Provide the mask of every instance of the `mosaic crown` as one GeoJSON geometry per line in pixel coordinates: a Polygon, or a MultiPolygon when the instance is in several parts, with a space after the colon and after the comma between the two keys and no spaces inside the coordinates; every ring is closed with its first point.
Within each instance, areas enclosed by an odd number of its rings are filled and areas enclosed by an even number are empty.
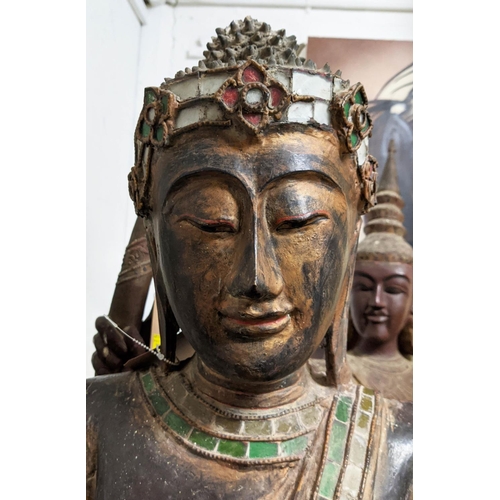
{"type": "Polygon", "coordinates": [[[228,28],[219,28],[204,53],[205,58],[196,66],[178,72],[174,79],[167,79],[158,87],[145,88],[144,103],[135,132],[135,164],[129,176],[129,190],[138,215],[145,216],[149,213],[148,186],[152,150],[169,146],[177,135],[204,126],[230,127],[238,123],[251,133],[260,134],[267,129],[285,124],[302,124],[337,133],[343,153],[352,154],[357,165],[365,211],[375,203],[376,160],[368,154],[368,140],[372,130],[372,121],[367,110],[368,102],[365,90],[359,82],[353,86],[341,78],[341,72],[332,73],[328,65],[318,70],[315,63],[297,56],[298,45],[295,36],[285,36],[285,30],[273,31],[267,23],[247,17],[244,21],[233,21],[228,28]]]}

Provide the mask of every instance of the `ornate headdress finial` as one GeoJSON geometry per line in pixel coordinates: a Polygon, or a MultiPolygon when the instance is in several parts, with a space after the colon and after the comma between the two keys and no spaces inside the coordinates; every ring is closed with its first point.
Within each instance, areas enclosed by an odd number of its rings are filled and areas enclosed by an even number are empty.
{"type": "Polygon", "coordinates": [[[404,218],[402,210],[404,202],[400,194],[395,157],[396,149],[392,139],[388,148],[388,157],[377,192],[377,205],[371,208],[366,215],[367,222],[364,228],[366,236],[360,243],[358,247],[357,260],[365,260],[411,263],[413,262],[413,248],[403,239],[406,232],[403,224],[404,218]]]}
{"type": "Polygon", "coordinates": [[[230,127],[237,123],[250,132],[258,135],[268,129],[289,124],[301,124],[337,133],[342,153],[352,154],[356,164],[365,211],[375,203],[376,160],[368,154],[368,139],[372,130],[372,121],[367,111],[368,101],[365,90],[360,83],[349,88],[349,81],[342,80],[340,70],[333,75],[328,64],[318,70],[314,63],[298,56],[296,36],[285,36],[285,30],[273,31],[268,24],[248,17],[241,21],[233,21],[228,28],[219,28],[204,53],[205,57],[197,66],[177,73],[175,79],[168,79],[159,87],[145,88],[144,104],[135,133],[135,164],[129,175],[129,190],[138,215],[145,216],[149,213],[149,188],[150,166],[153,150],[170,146],[176,136],[199,127],[210,126],[230,127]]]}

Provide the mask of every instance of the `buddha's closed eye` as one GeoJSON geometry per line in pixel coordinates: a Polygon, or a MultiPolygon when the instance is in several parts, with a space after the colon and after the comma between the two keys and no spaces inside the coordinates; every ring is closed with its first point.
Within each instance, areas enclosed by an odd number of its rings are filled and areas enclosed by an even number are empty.
{"type": "Polygon", "coordinates": [[[195,216],[191,214],[185,214],[179,217],[178,222],[186,221],[192,225],[205,232],[216,233],[214,232],[236,233],[237,229],[233,223],[229,220],[225,219],[205,219],[195,216]]]}
{"type": "Polygon", "coordinates": [[[290,230],[299,229],[320,222],[321,220],[325,220],[329,219],[329,214],[325,211],[316,211],[298,215],[288,216],[279,218],[276,222],[276,231],[279,232],[290,230]]]}

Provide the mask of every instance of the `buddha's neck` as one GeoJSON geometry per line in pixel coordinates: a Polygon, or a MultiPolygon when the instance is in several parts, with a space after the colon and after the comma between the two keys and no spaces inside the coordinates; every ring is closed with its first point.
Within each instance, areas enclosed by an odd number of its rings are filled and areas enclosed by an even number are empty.
{"type": "Polygon", "coordinates": [[[227,405],[245,408],[270,408],[290,404],[305,394],[310,381],[305,366],[286,377],[277,381],[241,384],[223,377],[206,366],[196,355],[187,368],[186,375],[196,389],[205,395],[227,405]]]}
{"type": "Polygon", "coordinates": [[[370,356],[384,358],[391,358],[401,356],[398,345],[398,340],[397,338],[392,341],[383,343],[378,342],[374,342],[369,339],[365,339],[361,338],[353,349],[352,353],[359,356],[370,356]]]}

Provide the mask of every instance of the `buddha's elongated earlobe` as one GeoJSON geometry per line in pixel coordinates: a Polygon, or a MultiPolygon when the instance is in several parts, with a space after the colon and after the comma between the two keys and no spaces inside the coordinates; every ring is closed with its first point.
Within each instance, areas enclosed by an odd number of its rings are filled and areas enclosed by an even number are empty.
{"type": "Polygon", "coordinates": [[[325,343],[326,347],[325,352],[327,383],[335,387],[348,383],[351,377],[351,372],[345,360],[347,348],[347,337],[349,317],[349,303],[348,299],[352,284],[356,255],[357,245],[361,223],[361,219],[359,219],[356,229],[350,242],[351,249],[351,253],[344,277],[343,284],[332,326],[329,329],[325,337],[325,343]]]}
{"type": "Polygon", "coordinates": [[[177,334],[179,327],[169,303],[164,283],[158,266],[157,251],[156,243],[151,226],[150,222],[147,218],[145,222],[147,240],[153,272],[155,290],[155,294],[157,306],[161,340],[160,350],[169,362],[176,363],[176,354],[177,334]]]}

